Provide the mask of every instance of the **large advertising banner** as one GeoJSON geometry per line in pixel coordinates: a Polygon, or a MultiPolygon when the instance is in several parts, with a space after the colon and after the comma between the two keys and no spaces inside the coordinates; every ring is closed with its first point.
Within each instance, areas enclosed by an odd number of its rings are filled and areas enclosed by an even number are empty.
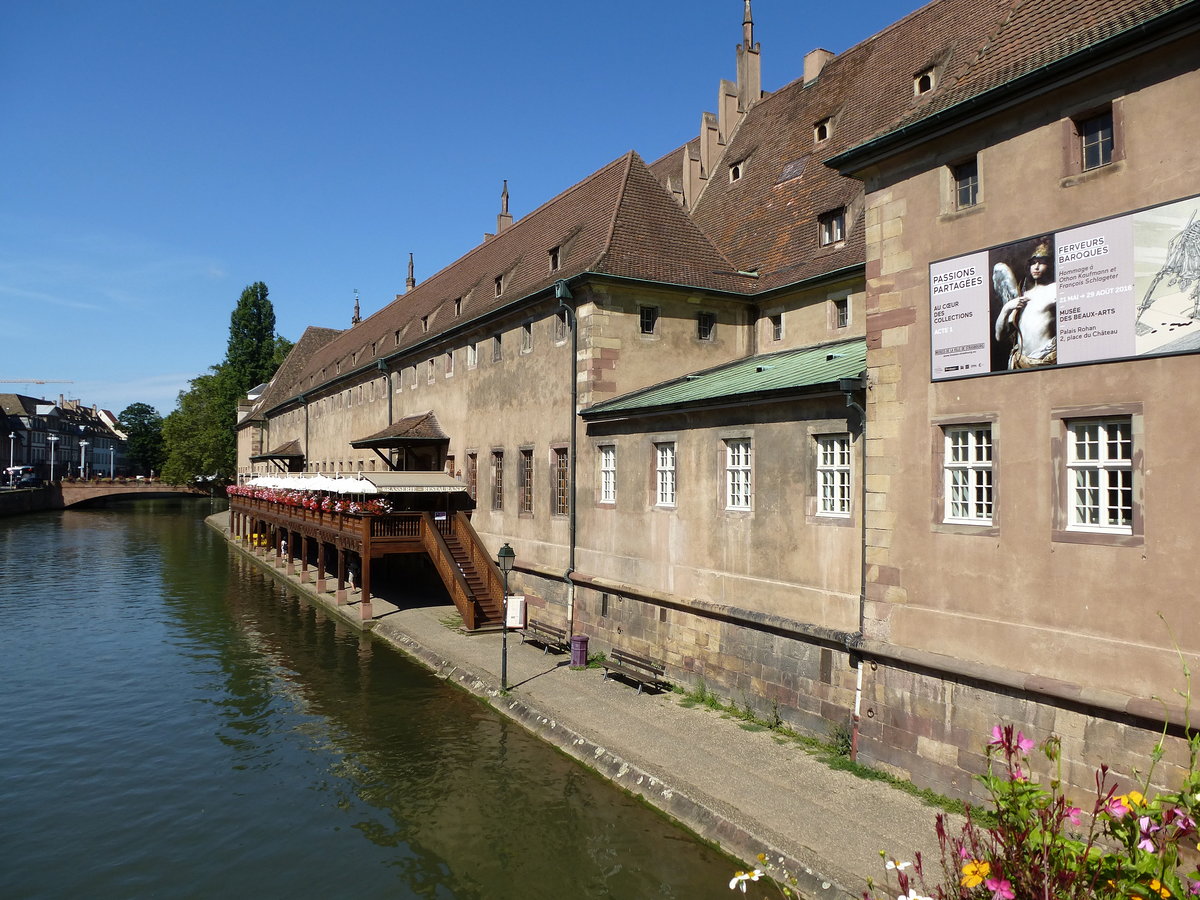
{"type": "Polygon", "coordinates": [[[931,363],[933,380],[1134,357],[1200,351],[1200,197],[1194,197],[930,264],[931,363]]]}

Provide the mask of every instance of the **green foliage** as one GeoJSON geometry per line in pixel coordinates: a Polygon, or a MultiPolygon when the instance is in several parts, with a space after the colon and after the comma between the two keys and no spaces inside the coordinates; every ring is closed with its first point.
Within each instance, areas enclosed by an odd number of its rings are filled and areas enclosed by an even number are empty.
{"type": "Polygon", "coordinates": [[[155,471],[161,471],[165,457],[163,438],[163,419],[156,409],[147,404],[138,402],[126,407],[119,415],[120,428],[127,436],[127,457],[134,473],[147,475],[155,471]]]}
{"type": "MultiPolygon", "coordinates": [[[[1054,772],[1047,782],[1039,782],[1030,771],[1035,743],[1011,726],[997,726],[987,750],[990,767],[979,779],[987,790],[993,819],[985,826],[971,809],[959,834],[949,832],[944,815],[938,815],[936,827],[941,853],[940,872],[928,871],[919,856],[913,863],[888,862],[889,881],[893,871],[901,896],[939,900],[969,900],[990,897],[994,900],[1041,897],[1069,900],[1076,898],[1136,898],[1164,900],[1200,894],[1200,875],[1194,864],[1200,814],[1200,777],[1196,764],[1200,749],[1200,736],[1189,732],[1190,763],[1179,790],[1148,797],[1136,789],[1119,795],[1106,765],[1099,768],[1090,811],[1072,805],[1062,788],[1060,739],[1051,735],[1039,747],[1054,772]]],[[[1162,741],[1151,755],[1151,767],[1139,785],[1148,791],[1151,772],[1162,754],[1162,741]]],[[[893,896],[890,884],[865,892],[867,900],[893,896]]]]}
{"type": "Polygon", "coordinates": [[[240,394],[269,379],[279,364],[275,362],[277,347],[275,332],[275,316],[265,283],[257,282],[244,289],[236,306],[231,315],[227,351],[222,368],[240,394]]]}
{"type": "Polygon", "coordinates": [[[829,744],[835,754],[848,759],[851,755],[853,738],[850,729],[841,723],[834,723],[829,730],[829,744]]]}
{"type": "Polygon", "coordinates": [[[190,389],[179,394],[177,408],[162,422],[163,452],[163,478],[180,484],[199,479],[212,479],[218,482],[234,481],[236,473],[236,438],[237,404],[250,389],[269,380],[292,347],[292,343],[274,333],[275,316],[266,285],[257,282],[245,288],[231,316],[226,357],[223,361],[190,382],[190,389]]]}
{"type": "Polygon", "coordinates": [[[218,481],[233,481],[236,471],[236,405],[239,394],[226,374],[218,367],[210,374],[199,376],[190,382],[191,389],[180,393],[177,408],[163,422],[163,438],[166,450],[166,461],[163,467],[163,479],[175,483],[185,483],[200,478],[214,478],[218,481]]]}

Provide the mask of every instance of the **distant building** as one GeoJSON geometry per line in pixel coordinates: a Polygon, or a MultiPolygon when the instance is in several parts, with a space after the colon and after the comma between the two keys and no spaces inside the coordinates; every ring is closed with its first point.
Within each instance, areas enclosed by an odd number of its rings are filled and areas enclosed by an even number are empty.
{"type": "Polygon", "coordinates": [[[494,235],[420,284],[410,269],[405,294],[344,331],[310,327],[272,381],[239,408],[239,465],[243,473],[443,470],[463,480],[474,501],[473,525],[493,550],[509,541],[532,616],[666,662],[668,675],[812,731],[853,728],[862,757],[954,794],[967,794],[996,720],[1062,734],[1069,779],[1086,788],[1099,757],[1128,774],[1154,738],[1182,677],[1172,639],[1193,668],[1200,652],[1187,589],[1196,580],[1191,382],[1196,376],[1200,168],[1188,103],[1200,93],[1200,2],[1172,0],[968,4],[937,0],[839,55],[814,49],[795,82],[764,94],[748,1],[734,82],[720,82],[717,114],[703,113],[699,135],[649,166],[631,151],[515,221],[504,189],[494,235]]]}
{"type": "Polygon", "coordinates": [[[108,477],[114,473],[118,475],[127,473],[126,437],[113,413],[60,396],[57,402],[16,394],[0,394],[0,405],[4,418],[3,438],[11,438],[15,466],[33,466],[40,477],[57,479],[84,474],[89,477],[108,477]]]}

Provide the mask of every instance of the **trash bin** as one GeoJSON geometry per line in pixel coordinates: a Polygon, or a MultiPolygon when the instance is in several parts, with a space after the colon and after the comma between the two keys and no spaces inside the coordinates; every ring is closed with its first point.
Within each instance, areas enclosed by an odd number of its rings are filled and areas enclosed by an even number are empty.
{"type": "Polygon", "coordinates": [[[588,663],[588,636],[576,634],[571,636],[571,667],[586,667],[588,663]]]}

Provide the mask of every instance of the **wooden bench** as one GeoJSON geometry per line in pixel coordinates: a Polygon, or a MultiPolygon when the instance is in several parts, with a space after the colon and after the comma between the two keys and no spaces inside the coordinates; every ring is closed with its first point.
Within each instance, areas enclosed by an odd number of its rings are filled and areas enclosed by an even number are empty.
{"type": "Polygon", "coordinates": [[[551,649],[559,650],[564,652],[569,651],[570,647],[565,629],[543,623],[535,619],[529,619],[521,631],[522,643],[528,640],[540,643],[543,647],[544,653],[551,649]]]}
{"type": "Polygon", "coordinates": [[[640,694],[644,685],[659,687],[664,683],[665,666],[649,659],[615,647],[603,665],[605,672],[605,681],[614,672],[638,683],[638,693],[640,694]]]}

